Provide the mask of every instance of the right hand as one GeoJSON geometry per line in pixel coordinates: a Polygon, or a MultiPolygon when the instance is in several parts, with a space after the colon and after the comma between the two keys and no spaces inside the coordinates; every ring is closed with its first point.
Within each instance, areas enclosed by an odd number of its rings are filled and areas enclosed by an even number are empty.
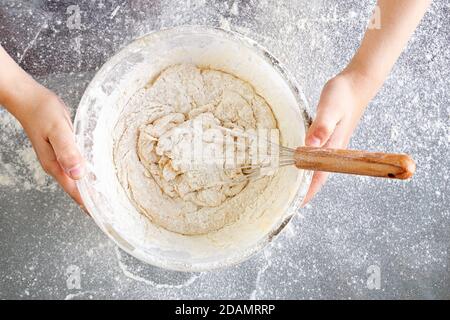
{"type": "MultiPolygon", "coordinates": [[[[359,83],[364,80],[356,77],[354,73],[344,72],[329,80],[324,87],[318,104],[316,116],[306,135],[305,146],[332,148],[342,149],[346,148],[363,112],[368,102],[359,89],[359,83]]],[[[313,176],[312,181],[306,196],[303,201],[302,206],[306,205],[322,187],[326,181],[329,173],[316,171],[313,176]]]]}

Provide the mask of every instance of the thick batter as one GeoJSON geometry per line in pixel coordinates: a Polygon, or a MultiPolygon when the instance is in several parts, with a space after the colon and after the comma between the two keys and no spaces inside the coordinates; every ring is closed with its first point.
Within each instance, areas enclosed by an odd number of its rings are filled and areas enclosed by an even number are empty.
{"type": "MultiPolygon", "coordinates": [[[[230,171],[210,170],[193,170],[175,157],[181,149],[192,146],[192,135],[179,135],[180,131],[195,127],[194,123],[199,123],[204,130],[223,127],[234,130],[267,129],[276,128],[276,122],[269,106],[262,97],[257,94],[250,84],[229,74],[219,71],[199,68],[193,65],[183,64],[169,67],[160,74],[152,84],[138,91],[128,103],[116,127],[114,141],[114,161],[119,180],[130,199],[140,212],[146,216],[153,222],[170,231],[189,235],[202,234],[217,230],[237,220],[246,208],[255,204],[258,198],[262,197],[272,177],[268,177],[252,182],[242,181],[243,172],[239,169],[230,171]],[[224,180],[237,182],[232,184],[219,184],[224,180]]],[[[205,138],[203,142],[205,146],[216,142],[205,138]]]]}

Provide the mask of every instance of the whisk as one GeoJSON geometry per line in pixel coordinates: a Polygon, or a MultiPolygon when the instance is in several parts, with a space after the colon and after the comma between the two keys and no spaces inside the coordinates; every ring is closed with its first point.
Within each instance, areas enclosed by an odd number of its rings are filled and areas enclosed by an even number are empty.
{"type": "MultiPolygon", "coordinates": [[[[308,147],[302,146],[295,148],[291,148],[276,144],[267,140],[268,145],[277,147],[272,149],[278,150],[278,157],[276,167],[281,167],[293,165],[299,169],[349,174],[396,179],[408,179],[414,174],[416,165],[414,161],[410,156],[406,154],[375,152],[371,152],[359,150],[337,149],[316,147],[308,147]]],[[[243,177],[237,181],[258,179],[265,175],[265,169],[270,169],[270,165],[265,165],[257,162],[236,166],[245,173],[243,177]]],[[[232,135],[248,138],[249,135],[224,128],[223,131],[232,135]]]]}

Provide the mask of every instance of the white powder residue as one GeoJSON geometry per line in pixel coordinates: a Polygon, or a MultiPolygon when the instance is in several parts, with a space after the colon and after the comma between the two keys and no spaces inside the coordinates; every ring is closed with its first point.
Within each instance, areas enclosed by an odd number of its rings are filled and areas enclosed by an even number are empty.
{"type": "Polygon", "coordinates": [[[11,176],[4,173],[0,173],[0,185],[3,186],[11,186],[15,184],[15,182],[13,178],[11,176]]]}
{"type": "Polygon", "coordinates": [[[0,127],[8,132],[8,136],[3,136],[0,142],[12,150],[8,155],[8,159],[4,158],[0,158],[0,186],[7,187],[17,187],[26,190],[30,190],[34,189],[42,191],[55,189],[55,183],[50,183],[50,179],[43,170],[37,158],[34,150],[30,145],[19,123],[14,117],[4,110],[0,110],[0,127]],[[24,145],[18,148],[17,146],[22,144],[24,145]]]}
{"type": "Polygon", "coordinates": [[[235,1],[234,2],[230,10],[230,13],[236,16],[239,15],[239,11],[238,2],[237,0],[235,1]]]}
{"type": "Polygon", "coordinates": [[[35,187],[42,187],[46,184],[47,180],[47,176],[40,164],[32,147],[28,147],[21,149],[17,152],[19,157],[20,161],[22,161],[29,171],[30,172],[30,176],[35,187]]]}

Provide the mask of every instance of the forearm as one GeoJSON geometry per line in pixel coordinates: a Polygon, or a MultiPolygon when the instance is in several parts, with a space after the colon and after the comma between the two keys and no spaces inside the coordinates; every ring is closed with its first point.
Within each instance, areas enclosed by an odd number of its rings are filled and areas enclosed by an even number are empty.
{"type": "Polygon", "coordinates": [[[7,110],[20,120],[24,114],[28,113],[33,106],[37,104],[43,97],[51,94],[50,91],[45,88],[38,83],[19,66],[15,62],[0,45],[0,63],[1,67],[0,76],[0,104],[4,106],[7,110]]]}
{"type": "Polygon", "coordinates": [[[360,47],[348,66],[343,72],[352,74],[358,82],[363,85],[357,87],[367,103],[377,92],[390,72],[392,68],[427,9],[432,0],[378,0],[378,6],[380,23],[379,28],[369,28],[366,32],[360,47]]]}

